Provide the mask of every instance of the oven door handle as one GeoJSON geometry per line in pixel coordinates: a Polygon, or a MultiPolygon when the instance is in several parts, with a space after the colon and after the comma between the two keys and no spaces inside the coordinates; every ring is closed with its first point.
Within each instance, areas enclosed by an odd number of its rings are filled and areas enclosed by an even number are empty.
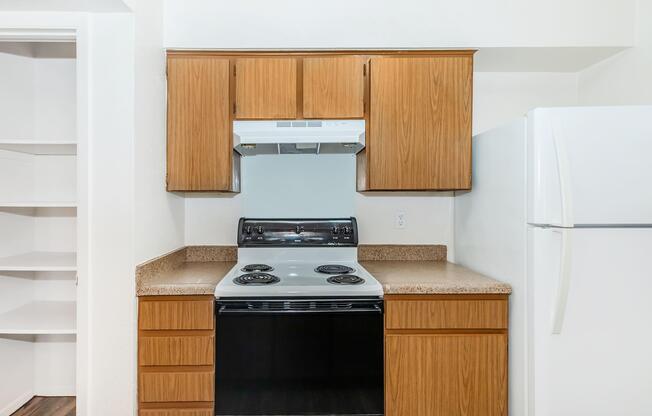
{"type": "Polygon", "coordinates": [[[323,314],[328,313],[332,314],[347,313],[375,313],[382,314],[383,312],[382,308],[377,305],[361,308],[344,308],[322,309],[262,309],[238,308],[228,307],[225,305],[221,305],[217,310],[217,314],[323,314]]]}

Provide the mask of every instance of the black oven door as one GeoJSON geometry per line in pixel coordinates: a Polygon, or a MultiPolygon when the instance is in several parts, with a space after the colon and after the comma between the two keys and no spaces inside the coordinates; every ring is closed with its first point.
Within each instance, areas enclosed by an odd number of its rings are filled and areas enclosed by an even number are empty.
{"type": "Polygon", "coordinates": [[[215,403],[216,415],[382,415],[384,411],[383,394],[383,316],[382,299],[347,299],[304,298],[300,299],[219,299],[216,303],[216,319],[215,403]]]}

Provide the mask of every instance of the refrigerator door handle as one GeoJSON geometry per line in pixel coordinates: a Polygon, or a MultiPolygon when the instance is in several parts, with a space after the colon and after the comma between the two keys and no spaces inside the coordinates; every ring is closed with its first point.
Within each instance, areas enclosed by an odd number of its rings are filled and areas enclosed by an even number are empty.
{"type": "Polygon", "coordinates": [[[567,305],[570,286],[571,276],[572,245],[571,236],[571,230],[562,229],[558,231],[561,235],[561,249],[560,268],[557,289],[554,299],[552,321],[552,334],[557,335],[561,334],[567,305]]]}
{"type": "Polygon", "coordinates": [[[571,185],[570,170],[565,144],[562,133],[563,129],[559,120],[553,120],[551,124],[552,128],[552,133],[556,156],[560,191],[561,207],[561,227],[573,227],[574,223],[573,216],[572,189],[571,185]]]}

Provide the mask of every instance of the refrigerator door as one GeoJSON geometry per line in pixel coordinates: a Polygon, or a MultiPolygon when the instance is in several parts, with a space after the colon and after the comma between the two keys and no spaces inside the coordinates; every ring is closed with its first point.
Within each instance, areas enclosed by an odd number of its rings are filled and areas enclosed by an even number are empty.
{"type": "Polygon", "coordinates": [[[652,224],[652,193],[646,190],[652,180],[652,165],[649,160],[652,148],[652,106],[624,106],[614,107],[545,108],[532,110],[528,115],[528,223],[566,227],[586,225],[629,225],[652,224]]]}
{"type": "Polygon", "coordinates": [[[528,231],[528,302],[529,414],[537,416],[640,416],[652,414],[652,303],[652,269],[650,265],[650,249],[652,245],[652,228],[565,229],[530,227],[528,231]]]}

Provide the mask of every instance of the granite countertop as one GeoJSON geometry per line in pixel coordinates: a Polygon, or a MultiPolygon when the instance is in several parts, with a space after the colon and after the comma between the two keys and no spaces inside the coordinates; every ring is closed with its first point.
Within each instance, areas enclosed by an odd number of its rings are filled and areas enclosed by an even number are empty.
{"type": "MultiPolygon", "coordinates": [[[[511,287],[507,284],[446,261],[446,246],[402,246],[360,246],[358,252],[359,262],[382,284],[385,294],[511,294],[511,287]]],[[[235,266],[237,253],[235,247],[227,246],[214,246],[210,247],[194,246],[183,248],[140,265],[136,270],[137,296],[171,295],[212,295],[218,282],[235,266]]]]}
{"type": "Polygon", "coordinates": [[[136,269],[136,296],[179,295],[212,295],[218,282],[235,266],[237,258],[237,251],[235,247],[229,246],[193,246],[182,248],[139,265],[136,269]]]}
{"type": "Polygon", "coordinates": [[[361,265],[368,271],[382,284],[385,294],[511,294],[511,286],[507,284],[472,271],[464,267],[444,261],[388,260],[380,260],[376,261],[360,261],[361,265]]]}
{"type": "Polygon", "coordinates": [[[161,272],[147,281],[137,280],[137,296],[143,296],[166,295],[214,295],[215,287],[230,270],[235,266],[236,262],[232,261],[208,261],[206,262],[185,262],[172,269],[161,272]]]}

